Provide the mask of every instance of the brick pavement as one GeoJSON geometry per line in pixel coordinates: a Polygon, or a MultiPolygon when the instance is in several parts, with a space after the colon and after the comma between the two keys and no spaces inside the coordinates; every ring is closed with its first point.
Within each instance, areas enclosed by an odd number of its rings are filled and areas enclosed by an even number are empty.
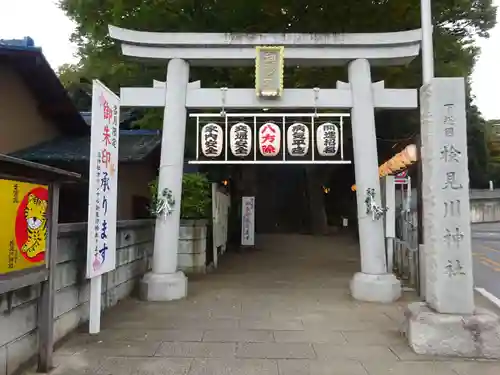
{"type": "Polygon", "coordinates": [[[359,269],[358,248],[352,240],[340,236],[315,238],[306,236],[264,236],[260,251],[224,256],[217,272],[190,279],[188,299],[166,303],[147,303],[128,299],[103,315],[103,333],[92,337],[84,333],[74,333],[56,353],[54,375],[98,374],[103,375],[216,375],[385,375],[390,374],[425,375],[499,375],[500,361],[469,361],[446,358],[429,358],[416,355],[408,347],[398,330],[402,319],[404,306],[415,297],[407,293],[401,302],[390,305],[382,305],[356,302],[348,295],[348,283],[353,273],[359,269]]]}

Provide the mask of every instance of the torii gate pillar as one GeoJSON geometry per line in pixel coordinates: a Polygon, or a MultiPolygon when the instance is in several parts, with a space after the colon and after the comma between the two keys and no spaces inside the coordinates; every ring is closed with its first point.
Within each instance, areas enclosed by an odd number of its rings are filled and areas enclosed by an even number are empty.
{"type": "Polygon", "coordinates": [[[384,236],[383,217],[375,219],[367,206],[368,191],[373,190],[376,206],[381,207],[380,185],[378,171],[378,160],[375,125],[374,105],[370,67],[368,60],[364,59],[356,59],[349,64],[348,73],[352,96],[352,107],[351,114],[356,186],[359,236],[361,256],[361,271],[355,274],[350,285],[352,296],[358,300],[374,302],[391,302],[397,300],[401,295],[401,283],[392,273],[387,273],[384,236]]]}
{"type": "Polygon", "coordinates": [[[145,275],[141,282],[140,293],[142,298],[149,301],[166,301],[184,298],[187,294],[187,279],[183,272],[177,270],[179,229],[180,225],[180,212],[182,188],[182,182],[184,159],[184,150],[187,112],[186,107],[186,96],[189,79],[189,65],[186,61],[179,59],[171,59],[168,64],[165,95],[165,103],[160,164],[158,187],[158,196],[162,194],[165,189],[169,190],[174,200],[172,212],[166,215],[160,215],[156,220],[152,272],[145,275]]]}

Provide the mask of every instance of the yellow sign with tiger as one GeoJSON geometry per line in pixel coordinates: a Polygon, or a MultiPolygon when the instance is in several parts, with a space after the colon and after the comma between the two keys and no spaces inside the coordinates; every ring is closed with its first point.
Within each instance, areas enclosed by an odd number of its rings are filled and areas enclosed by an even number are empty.
{"type": "Polygon", "coordinates": [[[48,186],[9,180],[0,180],[0,274],[6,274],[11,272],[23,270],[45,264],[45,256],[47,248],[48,222],[47,214],[48,208],[48,186]]]}

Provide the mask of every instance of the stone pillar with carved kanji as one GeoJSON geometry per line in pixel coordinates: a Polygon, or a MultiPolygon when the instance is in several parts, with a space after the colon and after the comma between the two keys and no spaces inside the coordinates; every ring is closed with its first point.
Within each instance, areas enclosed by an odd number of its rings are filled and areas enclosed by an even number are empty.
{"type": "Polygon", "coordinates": [[[467,151],[467,140],[465,80],[461,78],[434,78],[420,89],[421,103],[422,166],[423,178],[422,185],[424,242],[421,267],[425,269],[424,276],[426,302],[410,304],[407,309],[405,331],[411,347],[419,354],[472,357],[500,358],[500,318],[489,311],[474,306],[474,294],[469,197],[469,177],[467,151]]]}

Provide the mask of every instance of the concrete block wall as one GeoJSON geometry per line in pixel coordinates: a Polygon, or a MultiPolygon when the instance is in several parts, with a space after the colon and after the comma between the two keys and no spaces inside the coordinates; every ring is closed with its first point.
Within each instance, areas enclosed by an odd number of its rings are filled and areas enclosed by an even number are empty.
{"type": "Polygon", "coordinates": [[[496,222],[500,221],[500,189],[489,190],[481,189],[470,189],[470,200],[471,222],[474,223],[481,223],[496,222]]]}
{"type": "MultiPolygon", "coordinates": [[[[75,224],[60,224],[59,231],[58,257],[56,272],[56,289],[54,319],[55,341],[59,340],[76,328],[88,320],[89,282],[85,277],[86,241],[86,222],[75,224]]],[[[40,294],[40,284],[14,291],[10,301],[6,294],[0,296],[0,375],[10,375],[38,352],[37,321],[37,300],[40,294]]],[[[153,237],[153,222],[148,220],[118,221],[117,238],[117,266],[115,270],[103,276],[102,282],[103,294],[102,308],[106,309],[114,305],[133,291],[139,278],[149,269],[149,257],[152,253],[153,237]]]]}
{"type": "MultiPolygon", "coordinates": [[[[470,203],[471,223],[477,223],[500,222],[500,189],[491,190],[477,189],[470,189],[469,195],[470,199],[470,203]]],[[[411,211],[416,211],[417,207],[417,189],[412,189],[411,211]]],[[[401,203],[401,195],[397,191],[396,198],[396,204],[398,207],[401,203]]]]}
{"type": "Polygon", "coordinates": [[[470,199],[471,223],[477,223],[500,222],[500,199],[470,199]]]}
{"type": "Polygon", "coordinates": [[[206,267],[207,235],[207,220],[182,220],[180,228],[179,237],[178,264],[179,269],[188,274],[191,273],[206,273],[206,267]]]}

